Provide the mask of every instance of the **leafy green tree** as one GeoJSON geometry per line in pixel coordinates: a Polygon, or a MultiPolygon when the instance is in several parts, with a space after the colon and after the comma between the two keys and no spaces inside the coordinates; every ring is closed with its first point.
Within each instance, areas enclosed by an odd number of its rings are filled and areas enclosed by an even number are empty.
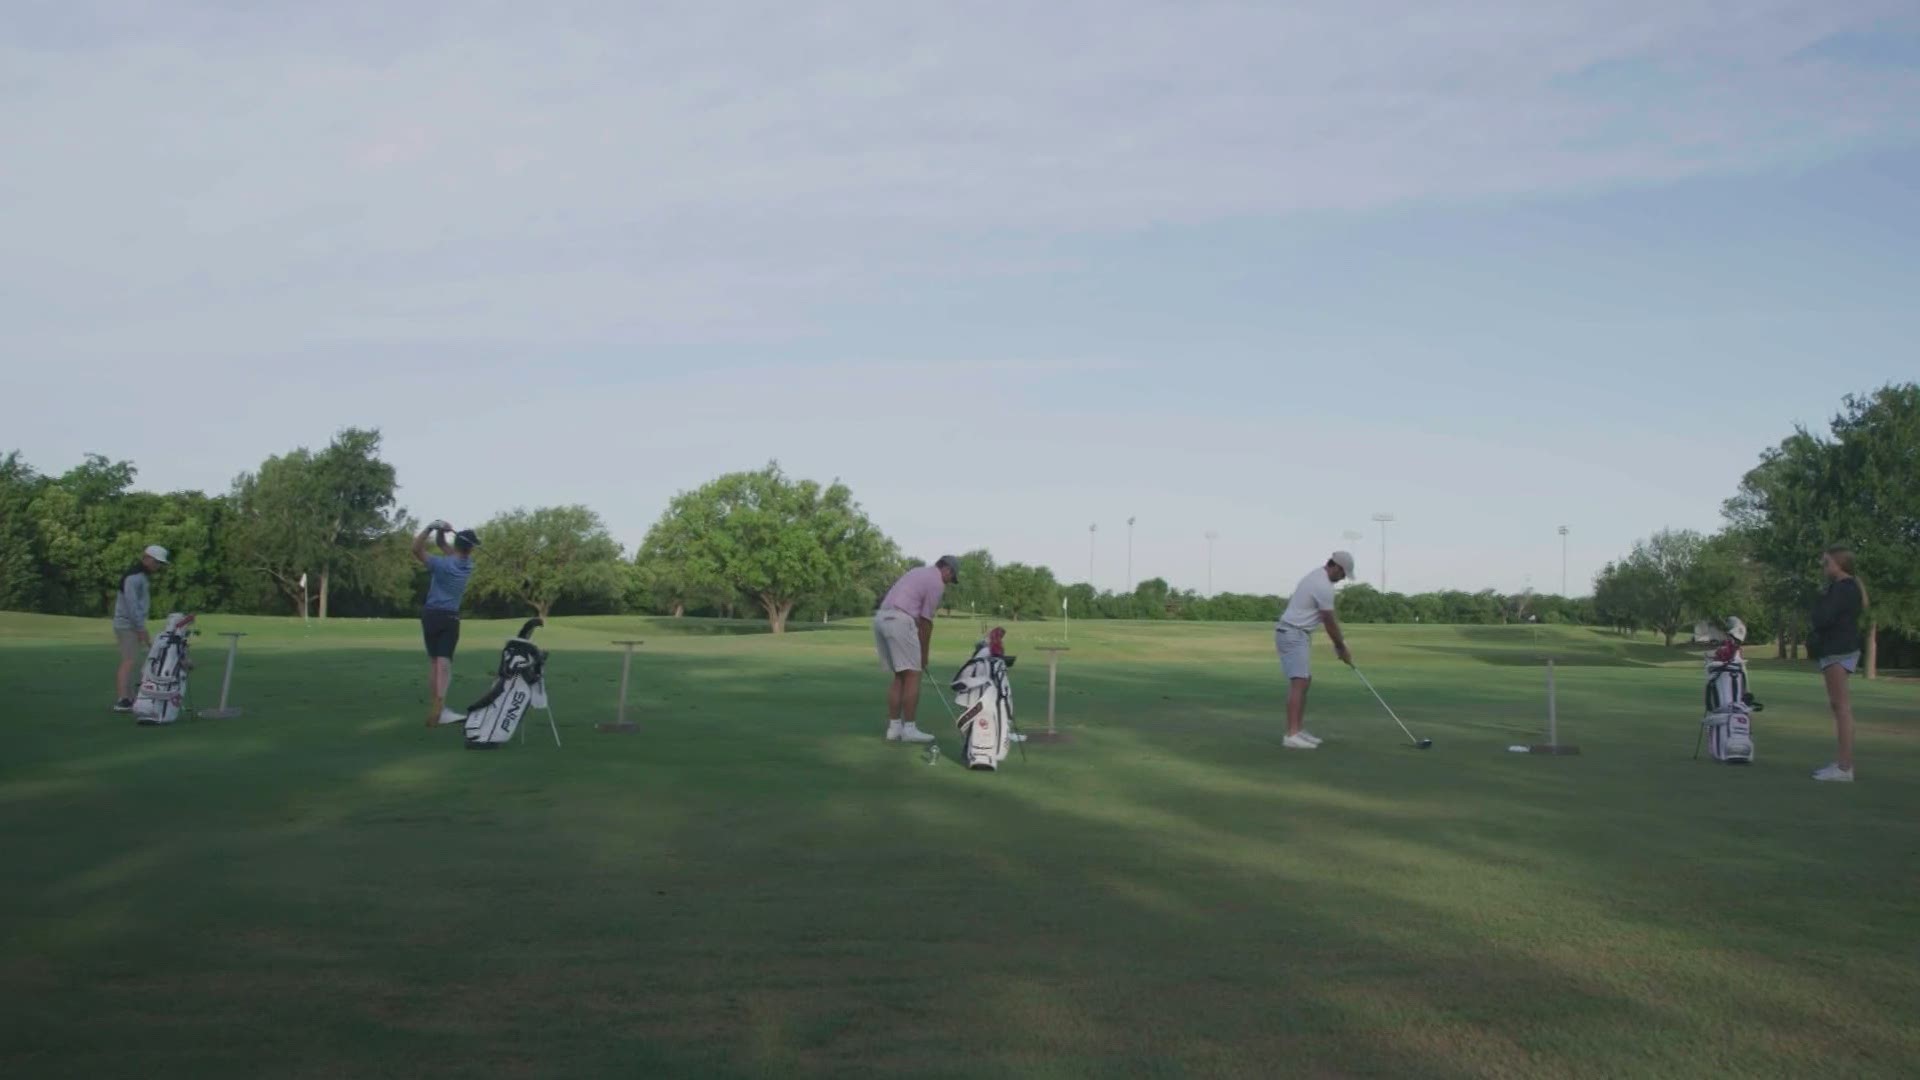
{"type": "Polygon", "coordinates": [[[623,582],[622,551],[597,514],[585,506],[575,505],[512,511],[495,517],[479,528],[483,546],[477,555],[471,587],[476,599],[523,605],[543,619],[549,616],[556,603],[565,600],[591,605],[609,605],[619,596],[623,582]]]}
{"type": "Polygon", "coordinates": [[[837,482],[827,486],[787,478],[775,462],[757,471],[727,474],[696,490],[677,495],[650,534],[649,541],[665,549],[680,551],[692,580],[717,582],[733,592],[749,595],[762,608],[774,633],[784,633],[789,615],[802,599],[829,597],[873,579],[876,569],[900,565],[899,551],[865,515],[846,486],[837,482]]]}
{"type": "Polygon", "coordinates": [[[1058,585],[1051,570],[1045,567],[1037,567],[1015,562],[998,567],[998,605],[1008,616],[1017,621],[1027,617],[1044,617],[1058,608],[1060,594],[1058,585]]]}
{"type": "Polygon", "coordinates": [[[1155,577],[1137,583],[1131,595],[1131,617],[1146,620],[1160,620],[1168,618],[1173,614],[1172,591],[1166,579],[1155,577]]]}
{"type": "Polygon", "coordinates": [[[1627,559],[1646,574],[1644,586],[1635,592],[1641,607],[1641,623],[1663,634],[1668,647],[1697,612],[1689,608],[1686,587],[1689,577],[1695,573],[1705,542],[1699,533],[1688,530],[1662,530],[1637,543],[1627,559]]]}
{"type": "Polygon", "coordinates": [[[1700,545],[1697,556],[1686,570],[1679,584],[1679,592],[1687,617],[1723,628],[1729,617],[1738,616],[1748,623],[1749,635],[1757,640],[1756,627],[1764,618],[1757,610],[1752,584],[1754,575],[1746,560],[1743,544],[1735,533],[1723,533],[1704,540],[1700,545]]]}
{"type": "Polygon", "coordinates": [[[128,493],[136,473],[130,462],[111,462],[98,454],[89,454],[83,464],[41,486],[28,509],[43,561],[44,611],[74,615],[98,615],[107,609],[119,577],[132,556],[121,562],[115,543],[130,530],[128,493]]]}
{"type": "Polygon", "coordinates": [[[0,610],[29,611],[39,610],[44,600],[43,575],[43,548],[34,527],[31,509],[46,480],[25,463],[16,451],[0,458],[0,610]]]}
{"type": "Polygon", "coordinates": [[[1413,607],[1404,596],[1396,593],[1383,593],[1369,583],[1354,583],[1340,590],[1338,605],[1340,621],[1358,624],[1379,624],[1413,622],[1413,607]]]}
{"type": "Polygon", "coordinates": [[[313,496],[325,531],[321,534],[319,618],[327,618],[331,578],[338,571],[352,584],[363,584],[375,568],[379,544],[396,531],[395,491],[397,479],[394,467],[378,458],[381,436],[377,430],[350,428],[341,431],[326,449],[313,457],[313,496]]]}
{"type": "Polygon", "coordinates": [[[950,611],[992,613],[998,608],[997,585],[998,567],[991,553],[983,548],[961,554],[960,581],[947,589],[943,597],[943,606],[950,611]]]}
{"type": "Polygon", "coordinates": [[[1846,397],[1843,410],[1832,422],[1836,483],[1824,492],[1835,504],[1832,517],[1841,530],[1832,538],[1855,548],[1860,578],[1868,588],[1867,677],[1878,677],[1878,630],[1883,625],[1908,633],[1920,632],[1920,385],[1909,383],[1884,387],[1870,395],[1846,397]]]}
{"type": "Polygon", "coordinates": [[[266,460],[258,471],[237,477],[231,497],[238,522],[233,550],[240,563],[272,580],[283,593],[296,602],[303,596],[299,578],[310,575],[310,586],[317,589],[319,618],[328,617],[330,592],[337,574],[349,585],[361,585],[391,572],[382,565],[383,542],[400,529],[401,515],[395,508],[396,471],[378,457],[380,438],[378,431],[351,428],[341,431],[327,448],[316,454],[303,448],[266,460]]]}
{"type": "Polygon", "coordinates": [[[1762,454],[1761,463],[1745,475],[1735,496],[1727,501],[1722,513],[1759,572],[1754,588],[1776,631],[1780,657],[1796,656],[1805,632],[1804,617],[1818,588],[1815,558],[1837,532],[1833,509],[1825,493],[1838,477],[1830,447],[1800,427],[1794,433],[1762,454]]]}
{"type": "Polygon", "coordinates": [[[1062,587],[1061,592],[1068,605],[1067,612],[1069,618],[1088,619],[1101,617],[1096,611],[1097,592],[1091,584],[1078,583],[1062,587]]]}

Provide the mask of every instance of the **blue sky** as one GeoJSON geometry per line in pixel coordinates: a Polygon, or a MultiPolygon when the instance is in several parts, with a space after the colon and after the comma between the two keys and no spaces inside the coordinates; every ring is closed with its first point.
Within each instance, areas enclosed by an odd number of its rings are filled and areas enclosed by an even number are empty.
{"type": "Polygon", "coordinates": [[[0,443],[55,471],[92,450],[137,461],[144,485],[219,490],[262,458],[352,424],[381,426],[413,512],[471,522],[511,506],[584,501],[633,545],[676,490],[776,457],[796,475],[844,479],[906,550],[925,556],[979,546],[1085,578],[1089,523],[1100,523],[1094,580],[1115,588],[1126,578],[1125,518],[1136,515],[1133,574],[1206,585],[1206,530],[1217,530],[1216,587],[1277,591],[1355,530],[1362,579],[1378,580],[1377,511],[1392,511],[1391,585],[1558,589],[1563,522],[1574,590],[1636,537],[1668,525],[1711,529],[1741,473],[1796,422],[1821,423],[1844,394],[1920,373],[1920,17],[1902,3],[1587,2],[1496,6],[1382,1],[1362,4],[627,4],[330,6],[324,19],[299,6],[25,4],[0,17],[0,311],[10,404],[0,443]]]}

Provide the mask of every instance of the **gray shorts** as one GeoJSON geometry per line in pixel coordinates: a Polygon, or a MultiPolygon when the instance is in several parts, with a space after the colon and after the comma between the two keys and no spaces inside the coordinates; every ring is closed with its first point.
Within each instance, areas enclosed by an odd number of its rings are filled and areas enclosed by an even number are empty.
{"type": "Polygon", "coordinates": [[[139,630],[125,629],[116,627],[114,631],[121,658],[126,661],[136,661],[140,659],[142,651],[139,630]]]}
{"type": "Polygon", "coordinates": [[[1830,667],[1839,666],[1849,673],[1855,673],[1862,654],[1856,651],[1852,653],[1823,657],[1818,660],[1819,667],[1823,672],[1830,667]]]}
{"type": "Polygon", "coordinates": [[[1310,658],[1312,637],[1311,633],[1288,627],[1276,629],[1276,647],[1284,674],[1290,680],[1311,678],[1310,658]]]}
{"type": "Polygon", "coordinates": [[[916,620],[906,613],[893,609],[884,609],[876,614],[873,625],[878,656],[883,670],[890,674],[921,670],[921,651],[916,620]]]}

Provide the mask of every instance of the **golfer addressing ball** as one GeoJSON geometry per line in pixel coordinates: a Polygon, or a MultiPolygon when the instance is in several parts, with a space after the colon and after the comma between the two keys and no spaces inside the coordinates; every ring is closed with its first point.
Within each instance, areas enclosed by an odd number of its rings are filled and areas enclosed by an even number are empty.
{"type": "Polygon", "coordinates": [[[958,582],[959,559],[947,554],[930,567],[918,567],[904,574],[887,593],[873,621],[876,645],[882,668],[892,677],[887,696],[889,718],[885,737],[888,742],[930,743],[935,737],[918,729],[916,719],[921,680],[929,662],[933,622],[946,586],[958,582]]]}
{"type": "Polygon", "coordinates": [[[1335,551],[1324,566],[1311,571],[1298,584],[1276,627],[1276,645],[1283,672],[1288,680],[1287,733],[1282,746],[1294,750],[1314,750],[1323,741],[1304,729],[1304,718],[1311,681],[1311,645],[1314,628],[1324,626],[1340,660],[1350,665],[1353,661],[1335,612],[1335,585],[1353,575],[1354,557],[1346,551],[1335,551]]]}
{"type": "Polygon", "coordinates": [[[465,717],[446,708],[444,699],[451,681],[451,664],[460,636],[460,607],[465,588],[473,572],[472,553],[481,543],[471,528],[453,534],[452,546],[448,544],[447,535],[453,527],[445,521],[434,521],[417,537],[412,546],[412,555],[429,570],[430,584],[421,615],[424,642],[430,659],[430,691],[432,701],[426,723],[428,727],[462,723],[465,717]],[[426,547],[429,537],[434,540],[441,554],[429,556],[426,547]]]}

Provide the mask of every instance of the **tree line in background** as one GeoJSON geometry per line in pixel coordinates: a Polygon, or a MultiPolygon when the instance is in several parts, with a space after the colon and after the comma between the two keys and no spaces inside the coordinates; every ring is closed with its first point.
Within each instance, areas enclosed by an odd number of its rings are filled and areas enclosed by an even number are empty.
{"type": "MultiPolygon", "coordinates": [[[[238,476],[224,495],[135,491],[135,468],[95,455],[57,477],[36,473],[15,451],[0,459],[0,608],[93,617],[106,613],[118,578],[148,543],[168,546],[174,562],[154,584],[158,609],[337,616],[397,616],[415,611],[427,583],[409,548],[420,522],[398,504],[396,470],[380,458],[380,433],[349,427],[321,450],[295,449],[238,476]]],[[[1591,598],[1453,591],[1405,595],[1354,583],[1340,594],[1346,622],[1455,624],[1562,623],[1659,632],[1669,643],[1696,623],[1741,615],[1755,640],[1775,641],[1782,656],[1795,655],[1804,635],[1804,614],[1818,588],[1817,555],[1831,543],[1852,545],[1872,600],[1873,630],[1892,630],[1891,646],[1909,656],[1920,621],[1920,390],[1911,383],[1848,399],[1826,435],[1799,429],[1765,454],[1724,508],[1728,527],[1714,536],[1671,530],[1657,532],[1599,573],[1591,598]]],[[[762,469],[728,474],[675,497],[631,557],[584,505],[513,509],[477,526],[484,543],[469,590],[469,609],[481,615],[629,612],[763,618],[776,633],[791,623],[867,613],[911,560],[867,517],[846,486],[793,479],[772,462],[762,469]]],[[[1048,567],[998,561],[984,548],[962,556],[961,582],[946,593],[946,611],[1011,620],[1073,618],[1235,621],[1270,621],[1284,602],[1280,595],[1198,594],[1153,578],[1117,593],[1059,581],[1048,567]]],[[[1881,633],[1870,634],[1869,670],[1877,666],[1881,633]]]]}
{"type": "Polygon", "coordinates": [[[1722,508],[1727,527],[1712,537],[1689,531],[1662,531],[1636,544],[1632,552],[1608,565],[1596,578],[1594,602],[1601,621],[1629,633],[1643,627],[1662,633],[1668,642],[1695,621],[1720,621],[1737,614],[1749,625],[1749,640],[1773,642],[1780,658],[1797,657],[1808,632],[1807,613],[1822,585],[1818,557],[1827,546],[1849,546],[1870,602],[1866,635],[1866,673],[1875,677],[1883,657],[1905,666],[1920,660],[1920,386],[1912,383],[1884,387],[1869,395],[1848,397],[1823,434],[1801,427],[1763,454],[1722,508]]]}

